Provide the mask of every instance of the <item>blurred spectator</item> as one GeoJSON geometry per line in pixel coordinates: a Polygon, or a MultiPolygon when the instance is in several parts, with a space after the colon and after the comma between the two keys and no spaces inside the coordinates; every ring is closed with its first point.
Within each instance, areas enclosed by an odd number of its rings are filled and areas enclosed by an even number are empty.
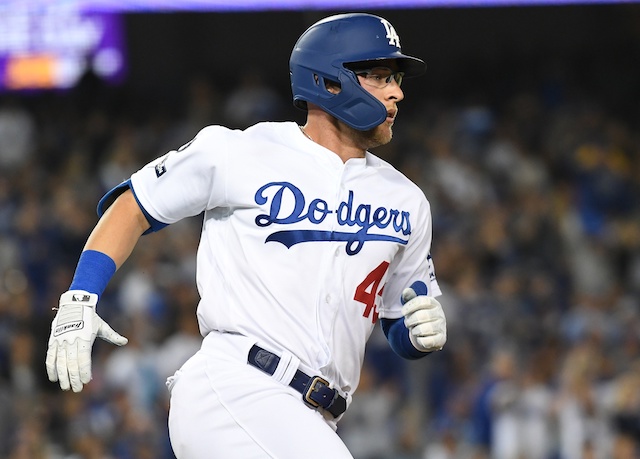
{"type": "Polygon", "coordinates": [[[560,386],[556,406],[558,421],[559,449],[560,457],[568,459],[581,459],[588,455],[595,458],[606,458],[611,447],[609,427],[604,420],[601,402],[598,391],[599,374],[602,357],[598,349],[598,344],[591,340],[584,340],[571,348],[562,365],[560,377],[560,386]]]}
{"type": "Polygon", "coordinates": [[[394,423],[394,417],[400,406],[400,393],[397,387],[391,382],[384,384],[378,381],[375,373],[370,366],[364,365],[362,373],[359,389],[354,396],[353,410],[349,409],[340,422],[340,435],[354,456],[361,459],[382,459],[394,457],[398,457],[400,451],[398,441],[401,434],[398,423],[394,423]]]}
{"type": "Polygon", "coordinates": [[[258,69],[250,68],[239,72],[239,82],[238,87],[234,88],[227,98],[224,104],[224,115],[226,122],[230,127],[245,128],[260,121],[280,119],[282,107],[282,99],[280,95],[267,84],[263,76],[258,69]]]}
{"type": "Polygon", "coordinates": [[[557,364],[556,359],[557,350],[550,344],[546,344],[533,351],[530,357],[524,362],[518,399],[518,446],[519,458],[526,459],[548,459],[553,456],[556,446],[553,409],[554,403],[554,371],[557,364]]]}
{"type": "Polygon", "coordinates": [[[473,405],[472,419],[473,427],[473,442],[482,457],[501,459],[516,458],[519,446],[515,410],[518,394],[514,379],[517,375],[517,357],[514,350],[499,344],[490,359],[485,377],[481,383],[473,405]]]}
{"type": "Polygon", "coordinates": [[[137,170],[137,166],[140,162],[137,156],[140,149],[137,143],[137,132],[133,126],[126,124],[122,124],[117,130],[111,145],[107,149],[105,153],[106,157],[98,172],[101,186],[103,190],[109,190],[131,176],[131,174],[137,170]]]}
{"type": "Polygon", "coordinates": [[[20,102],[16,97],[4,97],[0,98],[0,171],[7,173],[18,171],[22,167],[29,163],[34,152],[35,144],[36,127],[33,115],[20,102]]]}

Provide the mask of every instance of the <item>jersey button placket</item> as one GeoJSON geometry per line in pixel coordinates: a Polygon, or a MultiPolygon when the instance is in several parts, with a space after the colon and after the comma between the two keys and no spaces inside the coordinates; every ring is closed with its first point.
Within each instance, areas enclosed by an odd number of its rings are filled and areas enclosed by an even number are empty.
{"type": "MultiPolygon", "coordinates": [[[[345,242],[333,241],[333,253],[328,251],[326,261],[328,264],[325,276],[323,296],[324,310],[323,331],[327,343],[331,343],[335,320],[338,316],[342,287],[342,267],[343,259],[341,258],[345,252],[345,242]]],[[[334,213],[331,226],[331,231],[337,232],[348,231],[348,228],[341,227],[338,222],[337,210],[345,192],[345,188],[343,183],[344,177],[344,165],[341,164],[339,168],[334,171],[335,172],[333,209],[334,213]]]]}

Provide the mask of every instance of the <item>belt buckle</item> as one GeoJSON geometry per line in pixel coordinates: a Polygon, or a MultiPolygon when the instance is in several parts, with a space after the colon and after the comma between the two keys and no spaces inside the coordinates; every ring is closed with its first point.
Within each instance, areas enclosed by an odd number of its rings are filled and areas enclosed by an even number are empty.
{"type": "Polygon", "coordinates": [[[318,385],[323,385],[329,388],[329,382],[323,378],[319,376],[314,376],[309,383],[303,395],[303,399],[305,403],[314,408],[317,408],[321,406],[320,403],[312,399],[311,397],[314,392],[319,392],[318,385]]]}

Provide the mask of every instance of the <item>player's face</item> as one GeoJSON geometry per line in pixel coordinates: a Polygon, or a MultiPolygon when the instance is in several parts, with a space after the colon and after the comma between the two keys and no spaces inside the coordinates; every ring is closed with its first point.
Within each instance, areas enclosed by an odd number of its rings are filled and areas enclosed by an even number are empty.
{"type": "Polygon", "coordinates": [[[367,148],[371,148],[389,143],[391,141],[393,134],[392,128],[398,112],[397,103],[404,99],[404,94],[400,86],[403,74],[388,67],[376,67],[371,69],[356,71],[358,79],[363,88],[379,100],[384,105],[387,110],[387,117],[383,123],[368,131],[360,131],[364,141],[368,139],[367,148]]]}

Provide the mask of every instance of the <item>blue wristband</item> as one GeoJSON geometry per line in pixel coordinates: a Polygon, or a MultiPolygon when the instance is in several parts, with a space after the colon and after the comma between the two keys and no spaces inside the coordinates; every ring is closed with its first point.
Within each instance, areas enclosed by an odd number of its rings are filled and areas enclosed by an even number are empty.
{"type": "Polygon", "coordinates": [[[98,299],[102,295],[108,283],[116,270],[116,265],[113,259],[107,255],[101,252],[93,250],[84,250],[80,256],[72,282],[69,290],[84,290],[98,295],[98,299]]]}
{"type": "Polygon", "coordinates": [[[408,328],[405,326],[403,318],[397,319],[381,319],[381,325],[384,333],[393,351],[401,357],[410,360],[414,360],[422,358],[430,354],[427,352],[422,352],[415,348],[411,342],[408,328]]]}

